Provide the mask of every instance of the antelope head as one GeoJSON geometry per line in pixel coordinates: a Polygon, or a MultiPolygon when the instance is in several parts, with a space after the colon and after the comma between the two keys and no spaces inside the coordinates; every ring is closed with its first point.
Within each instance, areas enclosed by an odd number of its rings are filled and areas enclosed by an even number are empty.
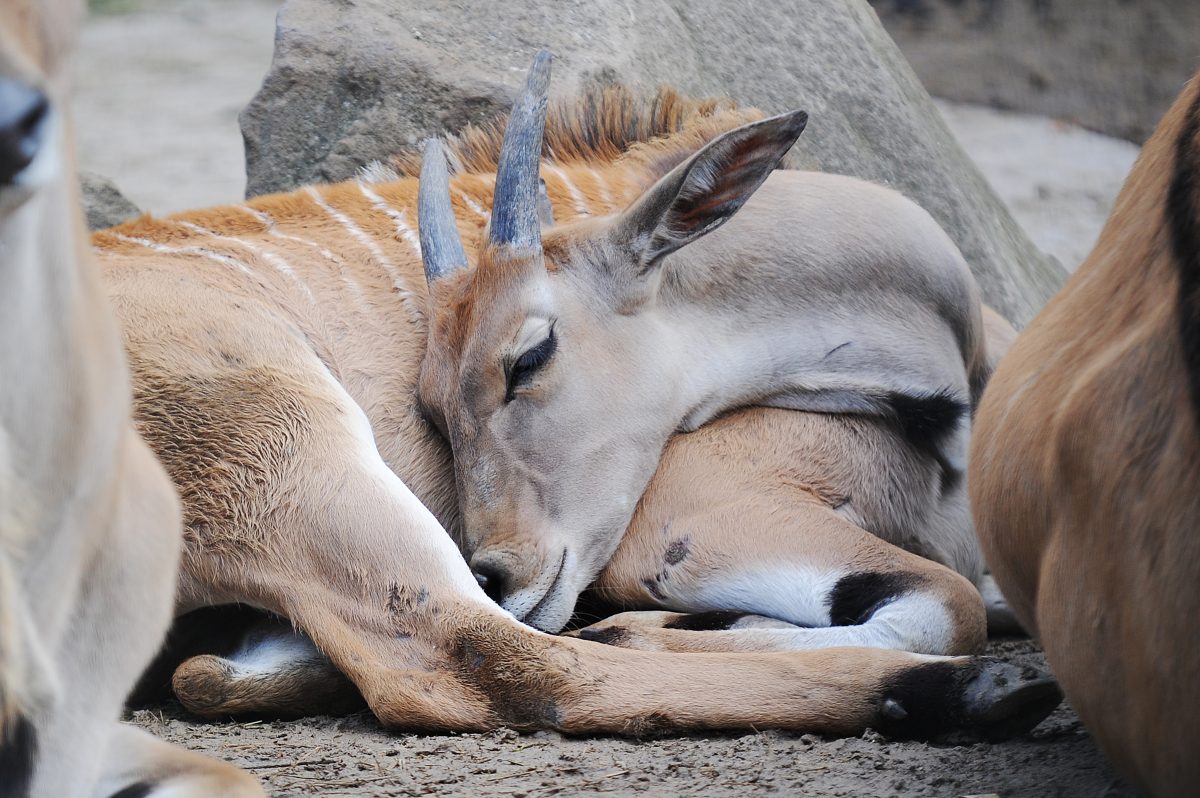
{"type": "Polygon", "coordinates": [[[726,222],[764,181],[802,131],[807,118],[801,111],[757,122],[722,135],[648,189],[622,213],[541,229],[539,221],[539,169],[550,66],[549,54],[540,53],[510,116],[500,156],[488,238],[473,265],[468,263],[451,210],[446,156],[439,142],[427,143],[420,181],[419,218],[422,250],[430,291],[430,331],[418,389],[421,405],[452,446],[464,530],[461,545],[479,582],[506,610],[535,627],[554,632],[568,622],[577,597],[611,558],[655,469],[665,443],[687,413],[677,390],[701,364],[682,362],[683,333],[669,322],[662,264],[666,257],[726,222]]]}
{"type": "MultiPolygon", "coordinates": [[[[1,0],[0,5],[0,216],[3,224],[19,224],[28,227],[26,218],[16,219],[21,208],[42,188],[59,179],[74,180],[69,163],[65,163],[62,111],[53,100],[65,96],[63,61],[83,5],[72,0],[1,0]]],[[[5,235],[7,257],[13,257],[14,235],[5,235]]]]}

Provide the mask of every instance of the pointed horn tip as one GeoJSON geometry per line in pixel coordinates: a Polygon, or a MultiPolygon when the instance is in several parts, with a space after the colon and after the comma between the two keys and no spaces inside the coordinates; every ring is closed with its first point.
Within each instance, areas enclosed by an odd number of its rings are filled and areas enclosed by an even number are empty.
{"type": "Polygon", "coordinates": [[[527,88],[534,89],[539,93],[544,92],[549,83],[553,58],[549,50],[543,49],[538,51],[534,58],[527,75],[526,82],[527,88]]]}
{"type": "Polygon", "coordinates": [[[448,158],[446,153],[446,149],[440,137],[434,136],[427,139],[424,143],[422,149],[422,163],[436,159],[441,158],[443,162],[447,162],[448,158]]]}

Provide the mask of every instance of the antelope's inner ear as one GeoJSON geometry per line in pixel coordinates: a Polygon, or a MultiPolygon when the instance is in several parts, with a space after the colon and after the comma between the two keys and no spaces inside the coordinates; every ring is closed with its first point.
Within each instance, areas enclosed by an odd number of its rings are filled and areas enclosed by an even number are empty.
{"type": "Polygon", "coordinates": [[[769,176],[803,131],[807,121],[807,113],[795,111],[733,129],[715,139],[648,189],[618,221],[618,234],[633,248],[643,273],[658,264],[663,257],[715,229],[732,217],[769,176]]]}

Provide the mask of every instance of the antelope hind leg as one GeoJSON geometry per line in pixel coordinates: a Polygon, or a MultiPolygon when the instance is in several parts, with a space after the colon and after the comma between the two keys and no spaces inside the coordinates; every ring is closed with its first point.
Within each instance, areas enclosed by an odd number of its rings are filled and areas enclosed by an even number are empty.
{"type": "Polygon", "coordinates": [[[985,573],[979,584],[979,589],[985,605],[987,616],[987,625],[989,634],[993,635],[1029,637],[1028,631],[1023,627],[1006,599],[1000,590],[993,576],[989,573],[985,573]]]}
{"type": "Polygon", "coordinates": [[[365,708],[365,701],[354,686],[315,645],[309,637],[281,619],[268,617],[254,624],[246,633],[235,651],[226,656],[206,654],[187,658],[175,671],[171,684],[177,697],[188,710],[200,716],[259,715],[280,718],[292,718],[315,714],[343,715],[365,708]]]}
{"type": "Polygon", "coordinates": [[[602,595],[615,596],[626,606],[653,606],[702,615],[681,617],[671,613],[644,614],[607,621],[576,633],[585,638],[602,633],[614,644],[643,649],[675,651],[773,651],[848,646],[867,646],[943,655],[971,653],[981,650],[986,638],[985,608],[977,590],[967,579],[941,565],[893,546],[855,525],[813,497],[793,494],[776,501],[769,495],[736,500],[688,515],[675,514],[667,523],[635,523],[596,585],[602,595]],[[788,622],[772,625],[743,616],[764,616],[788,622]]]}

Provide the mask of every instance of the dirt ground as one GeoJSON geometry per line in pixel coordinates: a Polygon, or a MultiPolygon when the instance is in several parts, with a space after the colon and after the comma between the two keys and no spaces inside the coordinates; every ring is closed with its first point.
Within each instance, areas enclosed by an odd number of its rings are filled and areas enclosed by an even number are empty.
{"type": "MultiPolygon", "coordinates": [[[[736,798],[752,794],[827,796],[978,796],[1084,798],[1123,798],[1130,794],[1117,782],[1073,712],[1063,705],[1030,734],[1005,743],[950,746],[888,741],[870,730],[860,738],[836,739],[768,731],[755,733],[695,735],[639,740],[612,737],[572,738],[544,732],[524,736],[511,730],[453,736],[400,735],[382,730],[368,712],[342,718],[318,717],[295,721],[206,723],[190,719],[177,704],[133,713],[133,722],[168,740],[224,758],[256,774],[273,796],[407,796],[433,794],[452,797],[499,796],[542,798],[588,794],[704,796],[708,798],[736,798]]],[[[1042,664],[1041,653],[1028,641],[993,642],[991,653],[1013,661],[1042,664]]]]}
{"type": "MultiPolygon", "coordinates": [[[[323,795],[401,796],[433,793],[452,796],[549,796],[593,793],[728,796],[769,793],[815,796],[1125,796],[1071,709],[1063,707],[1026,737],[1001,744],[951,747],[889,742],[871,732],[860,738],[836,740],[773,732],[675,737],[640,741],[618,738],[571,739],[554,734],[521,735],[505,730],[485,735],[421,736],[384,732],[368,714],[284,722],[197,722],[175,705],[134,712],[132,722],[174,742],[227,759],[255,773],[275,796],[323,795]]],[[[142,208],[161,213],[240,199],[245,170],[235,115],[256,90],[269,63],[277,0],[92,0],[98,11],[84,28],[76,70],[76,111],[82,167],[110,176],[142,208]]],[[[1073,269],[1087,252],[1136,153],[1135,147],[1046,119],[938,103],[952,129],[1038,244],[1073,269]]],[[[1042,662],[1031,642],[994,642],[993,653],[1013,660],[1042,662]]]]}

